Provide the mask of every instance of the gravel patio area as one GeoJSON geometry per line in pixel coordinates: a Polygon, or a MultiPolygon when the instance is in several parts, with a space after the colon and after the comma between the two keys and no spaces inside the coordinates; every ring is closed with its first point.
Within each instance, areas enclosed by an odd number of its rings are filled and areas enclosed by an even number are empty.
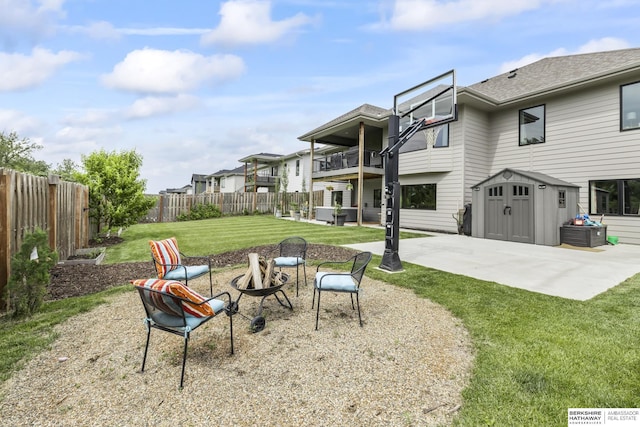
{"type": "MultiPolygon", "coordinates": [[[[48,350],[37,356],[2,386],[0,412],[4,425],[20,426],[103,425],[196,425],[277,426],[377,425],[394,426],[449,425],[461,406],[461,392],[468,382],[473,361],[471,340],[461,323],[445,309],[406,290],[364,277],[361,301],[364,327],[358,327],[357,312],[352,310],[348,295],[323,293],[319,329],[314,331],[315,310],[311,310],[313,268],[308,268],[309,286],[300,285],[300,297],[295,297],[295,283],[286,284],[284,289],[294,306],[293,312],[280,306],[272,296],[264,302],[265,330],[255,334],[249,331],[250,318],[256,313],[260,298],[242,296],[239,312],[249,317],[234,316],[235,355],[229,355],[228,322],[226,316],[212,320],[192,333],[187,360],[184,390],[178,389],[183,341],[177,336],[153,330],[145,373],[140,373],[146,333],[143,321],[144,312],[136,291],[119,295],[89,313],[79,315],[56,327],[59,337],[48,350]]],[[[244,268],[215,272],[215,290],[229,290],[235,300],[239,293],[228,285],[232,278],[243,273],[244,268]]],[[[208,288],[208,277],[189,283],[205,295],[208,288]]]]}

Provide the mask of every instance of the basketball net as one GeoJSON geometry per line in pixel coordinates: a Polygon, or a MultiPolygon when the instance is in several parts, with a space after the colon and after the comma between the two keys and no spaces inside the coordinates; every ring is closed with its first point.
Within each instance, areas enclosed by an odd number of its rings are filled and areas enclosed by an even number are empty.
{"type": "Polygon", "coordinates": [[[427,147],[434,147],[435,143],[436,143],[437,137],[442,127],[440,126],[435,126],[437,127],[428,128],[422,131],[423,134],[426,141],[427,147]]]}

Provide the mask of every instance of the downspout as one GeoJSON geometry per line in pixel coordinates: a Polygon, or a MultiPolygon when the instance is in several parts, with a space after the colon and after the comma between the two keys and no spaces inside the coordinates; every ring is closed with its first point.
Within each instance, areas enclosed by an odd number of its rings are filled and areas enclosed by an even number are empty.
{"type": "Polygon", "coordinates": [[[308,219],[310,220],[312,217],[312,213],[314,202],[313,172],[314,156],[314,147],[315,139],[312,139],[310,143],[310,154],[309,159],[310,157],[309,171],[308,176],[309,174],[309,202],[308,219]]]}
{"type": "Polygon", "coordinates": [[[358,209],[357,214],[357,225],[360,226],[362,225],[363,208],[363,174],[364,146],[365,142],[364,123],[360,121],[359,126],[359,145],[358,160],[359,158],[358,167],[358,179],[357,202],[358,209]]]}
{"type": "Polygon", "coordinates": [[[258,158],[254,159],[254,185],[253,190],[254,194],[253,201],[253,207],[252,211],[255,212],[257,208],[257,170],[258,162],[257,164],[257,159],[258,158]]]}

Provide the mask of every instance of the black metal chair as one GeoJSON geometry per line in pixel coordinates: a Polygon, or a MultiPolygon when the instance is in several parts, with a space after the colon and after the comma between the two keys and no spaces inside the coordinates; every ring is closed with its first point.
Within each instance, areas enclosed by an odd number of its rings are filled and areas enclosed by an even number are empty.
{"type": "Polygon", "coordinates": [[[295,236],[287,238],[280,242],[273,252],[277,252],[278,256],[274,258],[274,266],[281,269],[284,267],[296,267],[296,296],[298,296],[299,282],[299,268],[302,264],[303,269],[305,285],[307,285],[306,270],[306,259],[307,243],[305,238],[295,236]]]}
{"type": "Polygon", "coordinates": [[[213,296],[213,287],[211,267],[211,260],[208,258],[208,265],[188,265],[188,258],[195,258],[183,254],[179,250],[176,238],[172,237],[164,240],[156,241],[150,240],[149,243],[151,250],[153,264],[159,279],[168,280],[177,280],[183,282],[188,286],[188,281],[202,276],[209,273],[210,295],[213,296]]]}
{"type": "MultiPolygon", "coordinates": [[[[183,386],[188,342],[191,332],[223,312],[227,314],[229,319],[231,354],[234,354],[233,337],[233,306],[230,294],[226,291],[206,299],[201,299],[196,302],[192,299],[178,296],[174,293],[162,291],[143,285],[149,282],[158,281],[154,279],[144,280],[132,281],[140,296],[146,313],[145,322],[147,329],[147,336],[141,371],[144,372],[152,328],[178,335],[184,337],[184,346],[180,384],[181,389],[183,386]],[[211,308],[206,310],[210,314],[200,317],[193,314],[198,311],[203,311],[205,303],[211,308]],[[226,297],[227,302],[218,297],[226,297]]],[[[182,284],[176,281],[173,283],[182,284]]],[[[187,292],[191,291],[187,287],[187,292]]]]}
{"type": "Polygon", "coordinates": [[[356,296],[356,301],[357,305],[359,322],[361,327],[363,326],[361,316],[359,301],[360,284],[367,266],[372,258],[372,252],[362,252],[357,254],[345,261],[329,261],[318,264],[314,282],[314,291],[312,303],[312,309],[314,309],[316,292],[318,293],[318,300],[315,329],[318,330],[318,324],[321,292],[326,291],[342,293],[349,293],[351,297],[352,308],[355,309],[353,298],[354,293],[356,296]],[[319,271],[322,266],[344,264],[352,263],[350,272],[335,272],[319,271]]]}

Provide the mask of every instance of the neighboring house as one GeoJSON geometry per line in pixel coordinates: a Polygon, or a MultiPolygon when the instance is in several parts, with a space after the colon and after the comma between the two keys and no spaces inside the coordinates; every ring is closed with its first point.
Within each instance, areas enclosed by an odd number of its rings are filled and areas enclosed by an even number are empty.
{"type": "Polygon", "coordinates": [[[200,174],[192,174],[191,182],[191,186],[193,190],[193,194],[198,194],[203,193],[206,191],[207,185],[206,175],[200,174]]]}
{"type": "MultiPolygon", "coordinates": [[[[429,146],[415,147],[399,155],[399,170],[402,195],[400,227],[457,233],[456,217],[464,206],[475,200],[472,210],[472,236],[555,245],[559,242],[559,221],[576,213],[589,213],[594,220],[603,217],[609,235],[616,235],[622,243],[640,244],[640,146],[640,48],[547,58],[466,87],[458,87],[458,120],[445,126],[439,134],[439,139],[429,146]],[[516,236],[510,230],[529,223],[534,225],[516,236]],[[507,209],[516,198],[522,210],[507,209]],[[577,203],[566,197],[576,193],[577,203]]],[[[361,206],[385,207],[381,192],[384,184],[383,171],[372,170],[373,154],[387,146],[389,110],[366,104],[300,137],[311,144],[314,180],[351,180],[357,187],[362,182],[361,206]],[[342,160],[314,153],[316,142],[341,150],[342,160]],[[357,165],[365,170],[358,175],[347,157],[361,146],[366,154],[358,156],[357,165]]]]}
{"type": "Polygon", "coordinates": [[[168,188],[164,191],[160,191],[160,194],[193,194],[192,188],[191,185],[186,185],[180,188],[168,188]]]}
{"type": "Polygon", "coordinates": [[[278,154],[264,153],[254,154],[238,160],[244,164],[243,168],[244,172],[244,192],[271,192],[275,191],[277,179],[279,175],[279,166],[282,155],[278,154]]]}
{"type": "MultiPolygon", "coordinates": [[[[284,155],[261,153],[248,156],[239,160],[245,164],[246,172],[246,178],[245,187],[247,192],[256,191],[260,192],[265,191],[274,192],[278,182],[280,191],[284,191],[282,179],[283,179],[283,168],[286,168],[286,175],[287,179],[286,188],[287,192],[308,192],[311,190],[310,177],[310,150],[307,149],[284,155]],[[254,182],[257,182],[257,186],[254,186],[254,182]]],[[[313,190],[319,190],[325,187],[321,183],[316,182],[313,190]]]]}
{"type": "Polygon", "coordinates": [[[241,166],[232,170],[223,169],[213,174],[206,176],[206,192],[211,193],[231,193],[244,191],[244,166],[241,166]]]}

